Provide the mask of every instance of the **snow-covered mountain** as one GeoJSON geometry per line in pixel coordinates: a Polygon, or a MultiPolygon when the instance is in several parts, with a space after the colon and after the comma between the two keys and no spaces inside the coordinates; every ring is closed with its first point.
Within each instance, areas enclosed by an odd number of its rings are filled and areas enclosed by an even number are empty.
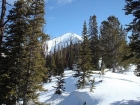
{"type": "Polygon", "coordinates": [[[54,46],[57,50],[59,44],[60,48],[61,46],[66,47],[68,43],[69,46],[71,40],[73,43],[77,43],[82,41],[82,37],[74,33],[67,33],[65,34],[64,34],[60,36],[45,42],[44,44],[45,54],[47,54],[51,52],[52,51],[53,53],[54,49],[54,46]]]}

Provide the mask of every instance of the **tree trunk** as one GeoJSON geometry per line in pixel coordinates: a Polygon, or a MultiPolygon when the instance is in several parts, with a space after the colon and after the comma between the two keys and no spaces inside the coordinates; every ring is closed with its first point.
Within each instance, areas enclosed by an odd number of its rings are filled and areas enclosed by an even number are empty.
{"type": "MultiPolygon", "coordinates": [[[[4,19],[6,7],[5,8],[6,3],[5,5],[6,1],[7,0],[2,0],[1,14],[0,21],[0,60],[1,58],[2,60],[2,42],[4,29],[3,23],[4,25],[4,19]]],[[[0,65],[1,63],[1,59],[0,61],[0,65]]]]}
{"type": "Polygon", "coordinates": [[[2,7],[1,11],[0,24],[0,47],[2,44],[2,42],[4,30],[4,20],[6,8],[6,0],[2,0],[2,5],[1,9],[2,7]]]}
{"type": "Polygon", "coordinates": [[[115,65],[113,63],[112,68],[113,68],[112,72],[115,73],[115,65]]]}
{"type": "Polygon", "coordinates": [[[100,68],[100,72],[102,70],[103,64],[103,59],[102,57],[100,68]]]}
{"type": "Polygon", "coordinates": [[[27,102],[26,96],[24,96],[23,103],[23,105],[28,105],[28,100],[27,102]]]}
{"type": "Polygon", "coordinates": [[[84,88],[85,84],[85,72],[83,72],[83,78],[82,89],[84,88]]]}

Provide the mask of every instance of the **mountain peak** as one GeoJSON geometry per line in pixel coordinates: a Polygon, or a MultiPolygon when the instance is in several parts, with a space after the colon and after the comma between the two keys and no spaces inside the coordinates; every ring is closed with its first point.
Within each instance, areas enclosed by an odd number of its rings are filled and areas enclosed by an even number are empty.
{"type": "Polygon", "coordinates": [[[63,46],[64,47],[67,43],[69,46],[71,40],[73,43],[79,43],[77,42],[82,41],[82,37],[74,33],[67,33],[62,35],[58,37],[57,37],[45,42],[44,44],[45,54],[47,55],[49,53],[54,51],[54,47],[55,48],[57,49],[59,44],[60,47],[61,46],[63,46]]]}

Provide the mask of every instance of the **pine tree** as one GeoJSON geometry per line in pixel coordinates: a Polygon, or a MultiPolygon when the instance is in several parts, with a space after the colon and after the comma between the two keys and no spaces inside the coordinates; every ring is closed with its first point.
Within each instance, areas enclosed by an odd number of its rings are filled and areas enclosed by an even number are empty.
{"type": "Polygon", "coordinates": [[[99,62],[98,64],[99,60],[99,43],[98,32],[98,28],[96,18],[95,14],[94,16],[90,16],[89,25],[89,36],[88,34],[90,42],[90,46],[92,53],[92,62],[91,62],[93,66],[96,70],[99,70],[99,62]]]}
{"type": "Polygon", "coordinates": [[[9,76],[7,72],[8,72],[8,64],[7,60],[8,61],[5,55],[6,50],[5,41],[3,40],[5,37],[5,27],[7,24],[8,21],[10,21],[6,19],[6,13],[7,7],[6,5],[8,4],[7,0],[1,0],[0,3],[1,3],[0,16],[0,94],[1,92],[0,97],[0,104],[5,103],[10,103],[11,101],[9,99],[9,95],[8,91],[9,92],[12,90],[6,87],[7,86],[10,84],[8,83],[9,79],[8,80],[9,76]]]}
{"type": "Polygon", "coordinates": [[[54,73],[54,72],[56,69],[56,65],[54,55],[52,55],[51,58],[51,71],[53,75],[54,73]]]}
{"type": "Polygon", "coordinates": [[[64,42],[63,54],[64,62],[64,68],[68,68],[67,59],[66,57],[67,53],[67,48],[64,42]]]}
{"type": "Polygon", "coordinates": [[[120,52],[120,46],[122,46],[122,42],[125,37],[125,34],[121,34],[120,29],[121,31],[121,26],[119,21],[118,18],[117,18],[114,16],[110,16],[107,21],[103,21],[100,29],[101,36],[100,37],[100,42],[101,48],[103,51],[103,55],[102,60],[103,58],[105,65],[106,63],[106,67],[113,68],[113,72],[115,72],[115,69],[119,61],[118,60],[120,52]]]}
{"type": "Polygon", "coordinates": [[[136,65],[137,63],[137,69],[139,73],[140,69],[140,66],[139,68],[140,64],[140,58],[139,60],[140,56],[140,33],[139,35],[140,27],[140,13],[139,15],[140,10],[139,5],[140,7],[140,1],[138,0],[124,0],[126,1],[126,5],[124,7],[125,13],[126,15],[133,14],[134,18],[132,22],[128,25],[127,30],[128,31],[132,31],[132,36],[131,34],[130,39],[131,41],[129,46],[131,50],[131,56],[129,56],[135,58],[134,62],[135,62],[136,65]]]}
{"type": "Polygon", "coordinates": [[[39,90],[43,90],[41,82],[43,81],[43,78],[46,71],[45,64],[45,59],[43,55],[42,54],[43,51],[42,46],[44,40],[43,38],[45,37],[42,31],[43,26],[44,22],[44,0],[33,0],[31,1],[27,1],[27,11],[28,9],[26,16],[27,14],[28,20],[28,25],[29,27],[26,32],[27,32],[26,40],[25,45],[26,43],[25,53],[26,51],[26,57],[24,60],[25,64],[24,69],[25,69],[23,74],[24,74],[22,86],[23,96],[23,105],[27,105],[30,100],[31,102],[31,100],[35,103],[37,102],[37,98],[38,96],[37,91],[39,90]]]}
{"type": "Polygon", "coordinates": [[[58,75],[60,75],[64,73],[64,58],[65,58],[63,54],[63,50],[62,52],[63,47],[61,47],[61,49],[59,53],[61,55],[57,55],[60,56],[57,58],[59,58],[58,62],[59,60],[58,65],[58,75]]]}
{"type": "Polygon", "coordinates": [[[51,77],[53,74],[51,73],[53,73],[51,69],[53,69],[51,67],[52,59],[52,55],[50,54],[49,53],[46,57],[46,65],[45,66],[48,70],[46,73],[46,77],[48,78],[44,78],[44,80],[42,81],[47,82],[51,82],[51,77]]]}
{"type": "Polygon", "coordinates": [[[81,77],[81,70],[79,65],[78,64],[79,57],[80,43],[76,43],[78,44],[75,44],[75,50],[74,48],[75,53],[74,51],[75,58],[75,61],[73,65],[73,70],[75,73],[73,76],[73,77],[78,78],[80,75],[81,77]]]}
{"type": "Polygon", "coordinates": [[[4,68],[4,74],[0,76],[3,76],[3,78],[2,82],[4,83],[2,87],[6,87],[2,89],[5,89],[7,93],[4,93],[5,95],[2,94],[5,101],[4,103],[9,104],[13,104],[17,101],[19,100],[20,96],[20,85],[19,85],[21,81],[21,72],[23,68],[23,61],[22,63],[24,56],[24,47],[23,49],[24,43],[23,45],[24,40],[25,36],[24,38],[25,33],[26,25],[24,18],[25,17],[23,13],[24,11],[23,7],[22,9],[24,2],[22,1],[18,1],[13,5],[15,6],[10,12],[8,16],[9,24],[7,25],[8,29],[6,30],[7,36],[5,40],[6,41],[4,47],[5,45],[6,50],[5,54],[6,56],[4,61],[7,62],[7,67],[4,68]],[[5,79],[8,83],[4,84],[5,81],[5,79]]]}
{"type": "Polygon", "coordinates": [[[8,17],[7,17],[9,21],[6,32],[7,36],[5,40],[6,41],[4,45],[6,49],[5,53],[6,57],[4,58],[4,62],[8,62],[1,73],[3,75],[0,75],[4,79],[0,79],[1,85],[5,91],[3,93],[1,87],[0,90],[2,92],[2,96],[1,103],[8,104],[12,105],[19,101],[19,99],[22,99],[24,105],[27,105],[29,101],[34,101],[34,103],[36,103],[38,94],[37,93],[38,90],[43,90],[42,87],[43,78],[46,71],[45,64],[44,56],[42,46],[43,43],[46,35],[42,32],[42,28],[44,23],[44,17],[43,19],[44,13],[44,1],[40,0],[35,0],[29,1],[19,0],[15,2],[14,6],[10,11],[8,17]],[[6,82],[7,80],[7,83],[3,83],[6,82]]]}
{"type": "Polygon", "coordinates": [[[91,65],[90,61],[91,63],[91,51],[89,47],[89,41],[87,37],[87,31],[86,22],[84,22],[82,34],[83,38],[83,42],[81,43],[79,55],[79,60],[78,65],[80,69],[81,70],[79,75],[78,78],[79,76],[78,83],[76,85],[78,89],[80,88],[84,88],[85,86],[89,84],[90,77],[92,72],[91,69],[92,69],[91,65]]]}
{"type": "Polygon", "coordinates": [[[43,81],[43,77],[46,71],[45,66],[45,64],[44,55],[42,55],[43,51],[42,46],[44,39],[45,35],[42,31],[42,29],[44,22],[44,17],[43,19],[44,11],[44,1],[40,0],[40,1],[35,0],[31,1],[27,1],[19,0],[14,4],[15,8],[14,6],[10,11],[10,15],[9,13],[8,18],[10,22],[8,26],[7,33],[8,35],[6,39],[7,41],[5,45],[7,49],[6,58],[6,59],[10,61],[8,64],[7,71],[8,69],[7,73],[9,77],[9,83],[7,87],[8,87],[9,91],[9,98],[11,101],[11,95],[13,101],[19,100],[19,98],[23,99],[23,105],[27,105],[30,100],[34,101],[35,103],[38,95],[37,92],[38,90],[42,90],[42,87],[41,82],[43,81]]]}
{"type": "MultiPolygon", "coordinates": [[[[0,12],[1,10],[0,19],[0,60],[1,58],[2,59],[3,47],[2,48],[4,41],[3,40],[4,36],[5,26],[9,20],[5,20],[6,15],[5,17],[6,13],[6,7],[7,9],[6,4],[8,4],[6,0],[2,0],[1,3],[1,8],[0,12]]],[[[2,60],[0,62],[1,65],[3,63],[1,62],[2,60]]],[[[10,4],[9,3],[9,5],[10,5],[10,4]]]]}
{"type": "Polygon", "coordinates": [[[65,64],[66,68],[69,68],[69,50],[68,41],[66,46],[65,53],[65,64]]]}
{"type": "Polygon", "coordinates": [[[59,95],[63,93],[61,92],[66,90],[65,89],[64,85],[66,82],[64,80],[64,74],[62,73],[61,75],[56,77],[57,79],[56,84],[57,85],[52,87],[56,88],[55,94],[59,94],[59,95]]]}
{"type": "Polygon", "coordinates": [[[130,54],[130,49],[127,43],[127,37],[126,39],[127,35],[126,31],[127,30],[123,29],[122,25],[119,32],[120,36],[122,36],[122,38],[120,38],[120,40],[119,53],[117,58],[118,60],[118,65],[124,67],[126,70],[127,68],[132,61],[130,60],[132,59],[127,59],[130,57],[128,57],[130,54]]]}
{"type": "Polygon", "coordinates": [[[48,69],[46,73],[46,77],[48,78],[44,78],[44,82],[48,82],[46,81],[51,82],[52,78],[50,77],[55,76],[57,75],[56,71],[57,73],[56,69],[55,56],[55,52],[56,54],[55,49],[54,47],[54,52],[52,53],[51,51],[48,55],[47,53],[46,60],[46,68],[48,69]]]}
{"type": "Polygon", "coordinates": [[[58,44],[58,49],[55,55],[55,62],[56,64],[55,75],[59,75],[60,76],[63,72],[64,74],[64,62],[65,56],[63,56],[63,52],[58,44]]]}
{"type": "Polygon", "coordinates": [[[73,45],[72,40],[70,40],[69,53],[68,65],[69,63],[68,67],[71,69],[72,69],[72,65],[74,62],[74,58],[73,45]]]}
{"type": "Polygon", "coordinates": [[[54,48],[54,52],[52,58],[52,63],[51,68],[52,66],[53,71],[52,71],[54,76],[56,76],[58,71],[57,69],[58,61],[57,55],[56,46],[54,48]],[[53,60],[54,60],[54,61],[53,62],[53,60]]]}

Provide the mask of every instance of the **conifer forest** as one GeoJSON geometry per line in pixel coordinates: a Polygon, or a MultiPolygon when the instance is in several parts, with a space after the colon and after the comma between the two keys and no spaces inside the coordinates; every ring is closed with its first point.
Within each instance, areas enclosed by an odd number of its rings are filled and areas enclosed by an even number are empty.
{"type": "MultiPolygon", "coordinates": [[[[60,44],[56,45],[50,52],[47,51],[49,45],[44,46],[45,42],[50,40],[50,35],[45,32],[44,28],[47,21],[44,17],[45,13],[47,14],[47,11],[45,11],[45,0],[16,0],[13,5],[12,5],[5,0],[0,0],[1,5],[0,14],[0,105],[54,105],[49,103],[48,104],[42,103],[38,100],[41,92],[47,92],[49,88],[47,89],[43,87],[45,84],[53,82],[55,80],[56,82],[54,86],[51,86],[55,89],[54,94],[61,95],[67,88],[64,84],[70,84],[65,81],[65,71],[72,70],[73,76],[76,80],[75,85],[76,89],[80,90],[88,88],[90,92],[94,92],[97,88],[95,83],[96,77],[93,76],[94,74],[105,75],[105,69],[112,70],[111,73],[116,73],[119,67],[123,67],[124,69],[120,69],[120,72],[126,72],[130,65],[136,65],[135,76],[140,77],[140,7],[140,0],[125,0],[126,3],[122,9],[126,15],[132,14],[135,18],[127,24],[127,28],[124,27],[119,20],[119,18],[112,15],[102,21],[99,26],[97,22],[98,17],[94,14],[91,16],[89,16],[89,21],[83,20],[83,24],[81,34],[82,40],[75,43],[71,38],[68,43],[60,44]],[[10,6],[10,10],[7,12],[7,6],[10,6]],[[128,32],[131,32],[131,34],[128,39],[128,32]],[[18,103],[22,101],[22,104],[18,103]]],[[[82,104],[77,105],[89,105],[86,101],[82,104]]]]}

